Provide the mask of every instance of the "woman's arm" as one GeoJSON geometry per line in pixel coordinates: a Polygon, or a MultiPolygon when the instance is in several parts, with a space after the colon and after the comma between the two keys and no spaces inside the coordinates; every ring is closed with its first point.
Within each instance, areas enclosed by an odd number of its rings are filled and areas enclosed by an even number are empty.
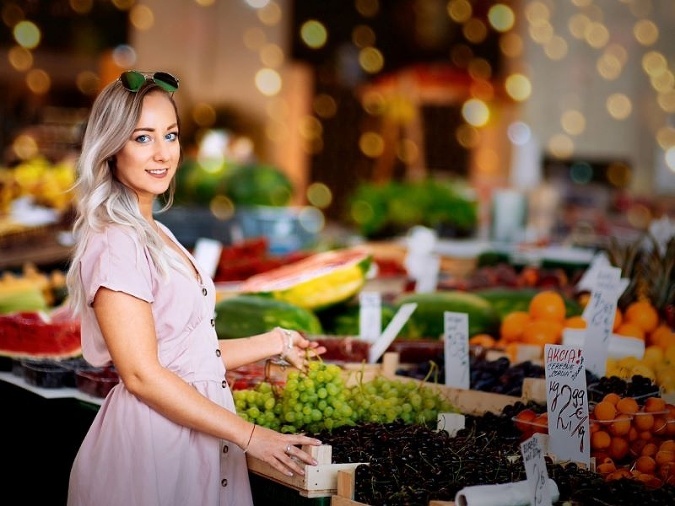
{"type": "MultiPolygon", "coordinates": [[[[209,400],[178,376],[162,366],[158,361],[157,341],[153,316],[150,304],[126,293],[100,288],[95,298],[93,306],[99,325],[116,368],[126,388],[133,394],[156,411],[177,424],[233,442],[256,457],[269,463],[280,471],[287,474],[291,472],[302,473],[301,468],[286,451],[289,445],[321,444],[315,439],[299,435],[282,434],[260,427],[256,427],[230,411],[209,400]]],[[[293,446],[291,454],[310,464],[315,464],[309,455],[293,446]]]]}
{"type": "Polygon", "coordinates": [[[295,330],[288,330],[277,327],[265,333],[245,338],[235,339],[224,339],[219,341],[222,356],[227,369],[230,370],[278,355],[282,357],[292,365],[302,369],[306,364],[308,355],[306,350],[310,350],[310,356],[320,355],[326,351],[325,347],[320,347],[317,343],[308,340],[295,330]]]}

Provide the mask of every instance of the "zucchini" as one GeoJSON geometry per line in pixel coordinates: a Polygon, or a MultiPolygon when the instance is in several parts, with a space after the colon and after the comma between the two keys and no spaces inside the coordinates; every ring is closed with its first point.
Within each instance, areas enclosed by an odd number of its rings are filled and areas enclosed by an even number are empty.
{"type": "Polygon", "coordinates": [[[216,305],[215,329],[219,339],[226,339],[246,337],[267,332],[277,326],[315,335],[322,333],[321,325],[317,316],[313,312],[290,303],[259,295],[240,294],[220,301],[216,305]]]}
{"type": "Polygon", "coordinates": [[[498,313],[487,300],[475,294],[457,290],[452,290],[429,293],[410,293],[399,296],[395,301],[397,308],[406,303],[417,303],[417,307],[401,333],[407,337],[442,338],[444,331],[444,311],[455,312],[468,314],[469,336],[484,333],[497,336],[501,319],[498,313]],[[409,331],[413,328],[418,335],[413,336],[409,331]]]}

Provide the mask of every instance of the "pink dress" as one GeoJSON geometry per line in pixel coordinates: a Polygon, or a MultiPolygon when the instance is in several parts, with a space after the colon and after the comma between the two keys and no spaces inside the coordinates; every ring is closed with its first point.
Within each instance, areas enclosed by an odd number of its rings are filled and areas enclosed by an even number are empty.
{"type": "MultiPolygon", "coordinates": [[[[71,470],[68,500],[68,506],[252,506],[251,493],[245,456],[237,445],[175,424],[140,401],[120,382],[107,396],[81,445],[71,470]]],[[[160,279],[146,251],[139,244],[135,232],[125,227],[114,225],[92,238],[80,265],[80,274],[90,303],[100,286],[124,292],[151,303],[156,325],[159,359],[162,365],[182,378],[205,396],[230,410],[235,410],[231,391],[225,379],[225,367],[221,358],[214,326],[215,289],[212,280],[200,270],[202,285],[193,277],[174,270],[167,284],[160,279]]],[[[88,308],[81,318],[83,356],[93,365],[102,366],[111,362],[92,309],[88,308]]],[[[175,237],[163,226],[164,231],[177,243],[175,237]]],[[[120,325],[124,325],[124,315],[120,315],[120,325]]]]}

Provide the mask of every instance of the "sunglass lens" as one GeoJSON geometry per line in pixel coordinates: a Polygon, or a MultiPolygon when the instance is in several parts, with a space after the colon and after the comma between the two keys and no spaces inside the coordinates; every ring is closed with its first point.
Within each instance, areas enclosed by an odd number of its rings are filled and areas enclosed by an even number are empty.
{"type": "Polygon", "coordinates": [[[153,76],[154,82],[165,90],[171,92],[175,92],[178,88],[179,84],[177,78],[170,74],[165,72],[156,72],[153,76]]]}
{"type": "Polygon", "coordinates": [[[135,92],[139,90],[145,81],[145,77],[141,73],[134,71],[126,71],[121,74],[120,79],[123,85],[127,90],[135,92]]]}

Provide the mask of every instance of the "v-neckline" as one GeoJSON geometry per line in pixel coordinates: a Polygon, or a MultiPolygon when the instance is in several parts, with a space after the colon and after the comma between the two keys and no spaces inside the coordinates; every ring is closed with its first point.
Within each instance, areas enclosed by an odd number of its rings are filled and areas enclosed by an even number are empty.
{"type": "Polygon", "coordinates": [[[192,258],[187,249],[164,230],[161,228],[161,224],[159,222],[155,222],[157,225],[157,229],[163,242],[168,246],[172,248],[175,252],[179,253],[181,260],[188,269],[192,271],[192,278],[201,286],[203,286],[203,279],[200,270],[192,258]],[[171,243],[169,244],[164,240],[164,236],[171,243]]]}

